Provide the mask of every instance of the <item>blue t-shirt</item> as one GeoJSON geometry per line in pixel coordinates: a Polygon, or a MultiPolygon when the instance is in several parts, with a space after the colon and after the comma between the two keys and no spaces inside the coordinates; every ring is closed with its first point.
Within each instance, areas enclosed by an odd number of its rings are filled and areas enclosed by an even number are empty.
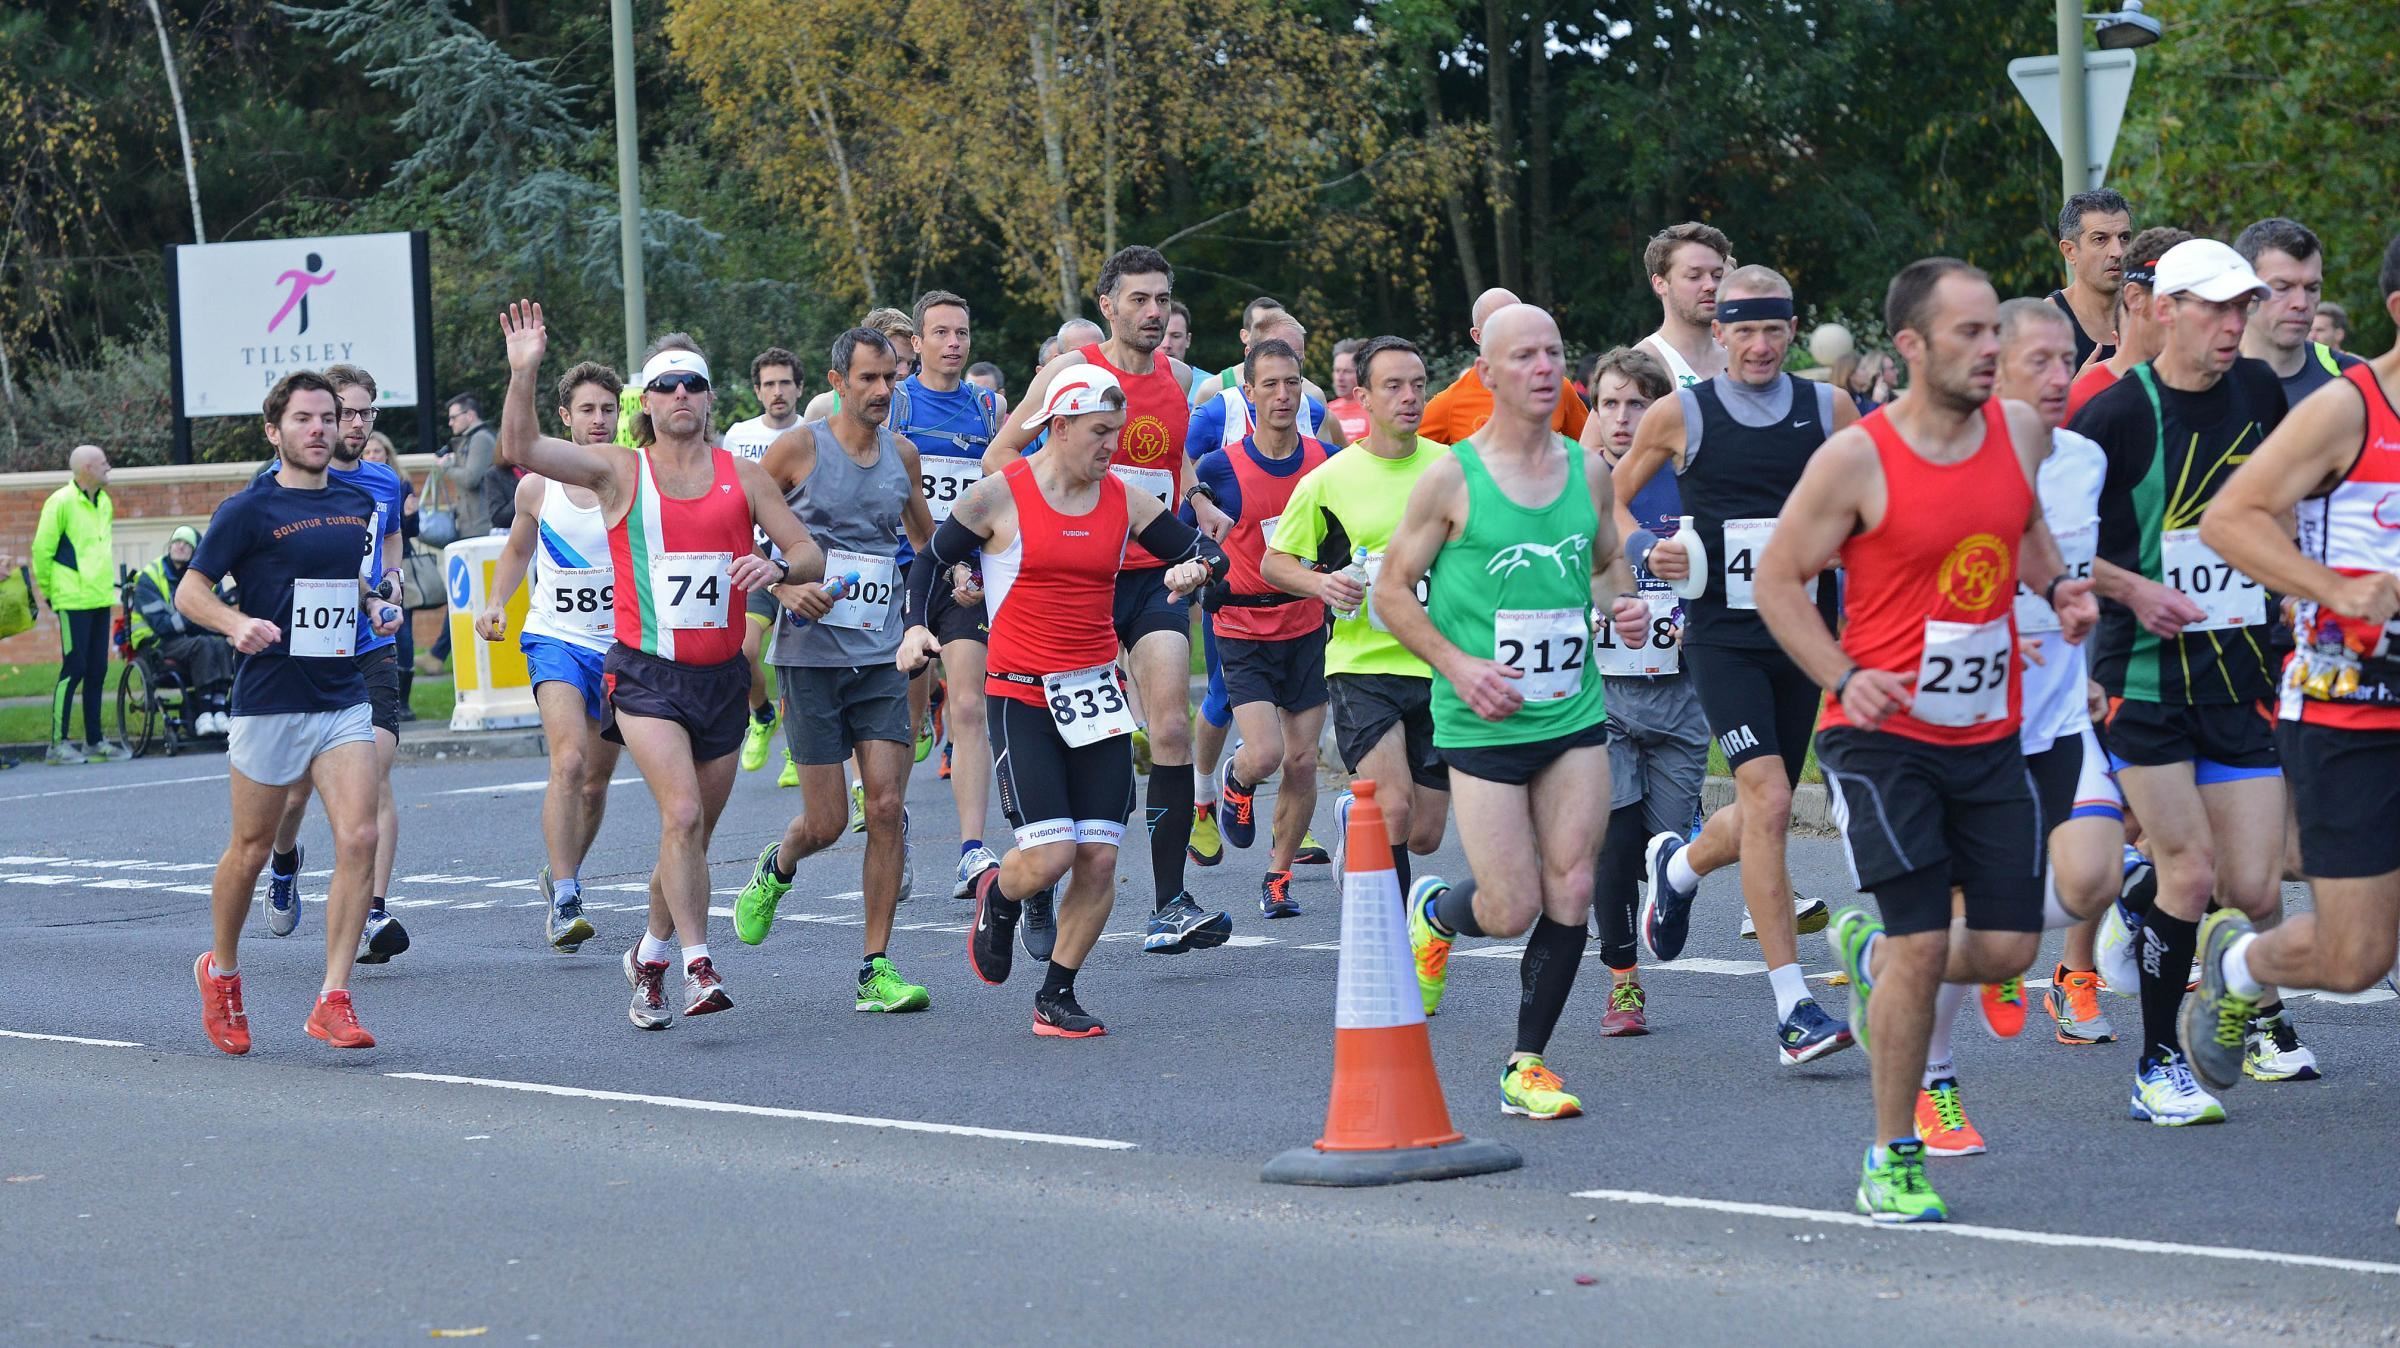
{"type": "Polygon", "coordinates": [[[997,410],[992,393],[963,379],[958,389],[938,391],[925,387],[914,374],[901,383],[905,409],[896,399],[890,429],[911,439],[920,453],[979,459],[990,442],[995,418],[988,409],[997,410]]]}
{"type": "Polygon", "coordinates": [[[315,490],[288,489],[270,474],[220,504],[189,567],[214,585],[230,575],[239,586],[238,607],[244,615],[274,623],[282,635],[260,653],[238,657],[230,709],[237,716],[334,711],[367,702],[366,686],[353,657],[296,657],[290,654],[294,584],[298,579],[340,580],[355,586],[374,546],[368,534],[378,505],[364,487],[329,476],[327,487],[315,490]]]}
{"type": "MultiPolygon", "coordinates": [[[[1185,440],[1187,457],[1197,458],[1200,454],[1221,448],[1225,429],[1225,406],[1221,397],[1213,396],[1196,408],[1190,419],[1185,440]]],[[[1298,426],[1302,434],[1321,439],[1327,420],[1326,408],[1321,400],[1313,395],[1304,395],[1305,413],[1298,426]]],[[[1245,391],[1243,398],[1255,423],[1255,405],[1245,391]]]]}

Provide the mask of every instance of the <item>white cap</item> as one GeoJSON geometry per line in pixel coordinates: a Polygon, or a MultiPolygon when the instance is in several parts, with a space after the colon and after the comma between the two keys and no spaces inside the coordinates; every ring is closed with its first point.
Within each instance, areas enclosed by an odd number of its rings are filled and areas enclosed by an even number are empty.
{"type": "Polygon", "coordinates": [[[2214,239],[2194,238],[2170,248],[2157,262],[2152,293],[2162,296],[2189,293],[2207,301],[2224,303],[2252,293],[2263,300],[2273,293],[2233,248],[2214,239]]]}
{"type": "Polygon", "coordinates": [[[645,388],[662,375],[677,372],[692,373],[707,381],[710,377],[707,363],[697,352],[681,349],[667,349],[659,352],[646,362],[640,375],[640,387],[645,388]]]}
{"type": "Polygon", "coordinates": [[[1024,430],[1039,430],[1055,417],[1076,416],[1113,409],[1104,394],[1112,390],[1120,394],[1115,407],[1123,406],[1122,386],[1114,373],[1101,366],[1086,363],[1063,368],[1053,383],[1043,406],[1021,423],[1024,430]]]}

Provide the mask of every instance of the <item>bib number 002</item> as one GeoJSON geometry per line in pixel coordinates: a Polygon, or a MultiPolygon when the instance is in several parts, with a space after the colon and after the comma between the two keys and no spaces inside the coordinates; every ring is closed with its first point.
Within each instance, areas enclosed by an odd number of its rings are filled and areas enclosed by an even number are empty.
{"type": "Polygon", "coordinates": [[[1121,672],[1113,663],[1042,677],[1045,700],[1062,739],[1069,747],[1081,747],[1133,732],[1135,727],[1121,672]]]}

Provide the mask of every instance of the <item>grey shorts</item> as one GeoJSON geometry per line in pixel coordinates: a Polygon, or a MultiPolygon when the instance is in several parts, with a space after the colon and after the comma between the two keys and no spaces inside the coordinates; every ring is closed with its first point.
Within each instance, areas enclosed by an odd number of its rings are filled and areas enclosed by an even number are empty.
{"type": "Polygon", "coordinates": [[[248,780],[267,786],[288,786],[306,776],[313,761],[320,755],[345,744],[374,742],[375,730],[370,704],[364,702],[335,711],[232,716],[228,740],[228,757],[232,767],[248,780]]]}
{"type": "Polygon", "coordinates": [[[782,709],[786,742],[794,760],[807,766],[839,765],[859,743],[872,740],[912,743],[908,701],[909,678],[892,663],[863,667],[774,667],[782,709]]]}
{"type": "Polygon", "coordinates": [[[1707,767],[1710,732],[1697,695],[1687,676],[1613,677],[1606,679],[1605,697],[1612,790],[1611,812],[1639,802],[1645,805],[1645,820],[1651,832],[1686,832],[1699,808],[1707,767]]]}

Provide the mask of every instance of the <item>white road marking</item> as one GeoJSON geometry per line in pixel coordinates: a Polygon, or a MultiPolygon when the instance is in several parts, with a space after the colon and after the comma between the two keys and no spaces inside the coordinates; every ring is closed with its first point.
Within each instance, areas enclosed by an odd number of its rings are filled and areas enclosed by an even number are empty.
{"type": "Polygon", "coordinates": [[[784,1108],[451,1075],[407,1072],[386,1074],[395,1079],[473,1086],[593,1100],[824,1123],[1114,1151],[1136,1150],[1136,1144],[1124,1141],[784,1108]]]}
{"type": "Polygon", "coordinates": [[[152,786],[227,780],[227,774],[206,775],[126,783],[122,784],[0,796],[0,803],[108,792],[112,793],[152,786]]]}
{"type": "Polygon", "coordinates": [[[65,1043],[89,1046],[120,1048],[139,1048],[145,1046],[138,1042],[5,1030],[0,1030],[0,1037],[36,1041],[65,1043]]]}
{"type": "MultiPolygon", "coordinates": [[[[457,794],[482,794],[527,793],[545,790],[548,784],[546,779],[450,789],[432,793],[444,795],[457,794]]],[[[630,784],[641,780],[637,775],[611,779],[610,786],[630,784]]]]}
{"type": "Polygon", "coordinates": [[[1637,1205],[1700,1210],[1737,1215],[1904,1232],[1919,1232],[1999,1242],[2072,1249],[2105,1249],[2133,1253],[2191,1257],[2400,1276],[2400,1264],[2335,1257],[2091,1235],[2079,1235],[1944,1222],[1885,1225],[1859,1214],[1789,1206],[1658,1194],[1639,1191],[1597,1189],[1570,1193],[1570,1197],[1637,1205]]]}

